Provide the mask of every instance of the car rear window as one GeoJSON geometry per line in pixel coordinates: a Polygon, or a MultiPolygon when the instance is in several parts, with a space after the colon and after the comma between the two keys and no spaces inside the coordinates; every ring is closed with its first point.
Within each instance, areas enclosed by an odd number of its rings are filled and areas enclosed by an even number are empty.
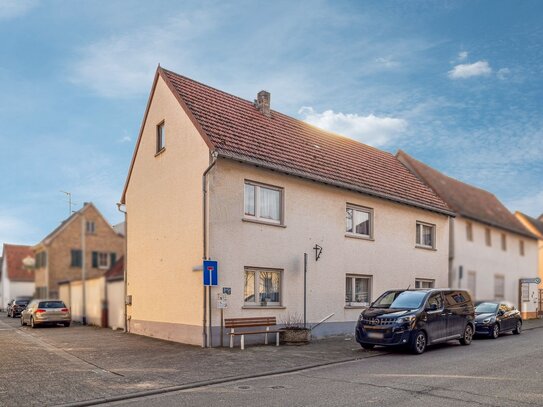
{"type": "Polygon", "coordinates": [[[64,303],[61,301],[42,301],[44,302],[39,302],[38,308],[64,308],[66,307],[64,303]]]}
{"type": "Polygon", "coordinates": [[[30,302],[27,300],[17,300],[15,303],[18,305],[26,305],[30,302]]]}

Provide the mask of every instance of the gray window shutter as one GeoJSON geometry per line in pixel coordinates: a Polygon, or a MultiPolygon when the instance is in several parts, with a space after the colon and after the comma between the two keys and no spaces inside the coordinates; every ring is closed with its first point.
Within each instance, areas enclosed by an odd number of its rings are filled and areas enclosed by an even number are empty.
{"type": "Polygon", "coordinates": [[[110,253],[110,267],[112,267],[116,262],[116,253],[112,253],[114,252],[110,253]]]}
{"type": "Polygon", "coordinates": [[[92,253],[92,266],[93,268],[97,268],[98,266],[98,253],[94,251],[92,253]]]}

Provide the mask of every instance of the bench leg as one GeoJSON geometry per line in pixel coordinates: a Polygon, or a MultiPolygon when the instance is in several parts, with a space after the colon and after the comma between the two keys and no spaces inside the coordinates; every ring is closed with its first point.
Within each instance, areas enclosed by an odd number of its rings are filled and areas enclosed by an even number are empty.
{"type": "Polygon", "coordinates": [[[241,350],[244,350],[244,335],[241,335],[241,350]]]}
{"type": "MultiPolygon", "coordinates": [[[[268,345],[268,333],[266,333],[265,336],[265,345],[268,345]]],[[[268,327],[267,330],[269,330],[268,327]]]]}
{"type": "Polygon", "coordinates": [[[276,346],[279,346],[279,339],[280,335],[278,331],[276,334],[276,346]]]}
{"type": "Polygon", "coordinates": [[[234,342],[234,337],[233,333],[234,331],[232,328],[230,338],[230,348],[233,348],[234,342]]]}

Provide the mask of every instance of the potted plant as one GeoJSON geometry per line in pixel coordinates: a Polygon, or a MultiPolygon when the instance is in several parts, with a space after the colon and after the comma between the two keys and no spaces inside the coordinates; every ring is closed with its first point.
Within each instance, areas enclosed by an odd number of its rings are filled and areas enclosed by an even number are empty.
{"type": "Polygon", "coordinates": [[[284,326],[280,330],[280,338],[282,343],[289,345],[301,345],[309,343],[311,339],[311,329],[307,327],[304,327],[303,320],[298,314],[288,314],[285,319],[281,320],[281,324],[284,326]]]}

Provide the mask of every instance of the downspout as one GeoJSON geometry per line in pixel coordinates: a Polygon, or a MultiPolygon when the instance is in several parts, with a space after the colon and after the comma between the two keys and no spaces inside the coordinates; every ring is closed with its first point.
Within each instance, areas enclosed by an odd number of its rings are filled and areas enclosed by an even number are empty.
{"type": "MultiPolygon", "coordinates": [[[[123,301],[124,305],[124,314],[123,312],[124,320],[124,332],[128,334],[128,326],[127,303],[127,264],[128,266],[127,257],[127,241],[128,243],[127,234],[128,230],[127,223],[127,211],[121,209],[121,205],[126,207],[126,205],[121,203],[117,203],[117,207],[118,211],[124,214],[125,221],[124,230],[125,228],[124,241],[125,246],[124,255],[124,265],[123,269],[124,283],[124,297],[123,301]]],[[[107,290],[107,280],[106,282],[106,292],[107,290]]]]}
{"type": "MultiPolygon", "coordinates": [[[[215,165],[217,160],[217,153],[214,151],[212,151],[210,156],[211,162],[203,173],[202,178],[202,188],[203,196],[202,194],[203,222],[203,260],[207,260],[208,255],[207,250],[208,239],[207,232],[207,225],[208,221],[207,216],[207,175],[210,171],[215,165]]],[[[206,317],[206,286],[203,286],[203,328],[202,332],[203,338],[203,342],[202,347],[208,347],[207,342],[206,317]]],[[[211,329],[211,317],[210,319],[210,333],[209,331],[210,337],[212,336],[211,329]]],[[[209,300],[211,301],[210,297],[209,300]]]]}

